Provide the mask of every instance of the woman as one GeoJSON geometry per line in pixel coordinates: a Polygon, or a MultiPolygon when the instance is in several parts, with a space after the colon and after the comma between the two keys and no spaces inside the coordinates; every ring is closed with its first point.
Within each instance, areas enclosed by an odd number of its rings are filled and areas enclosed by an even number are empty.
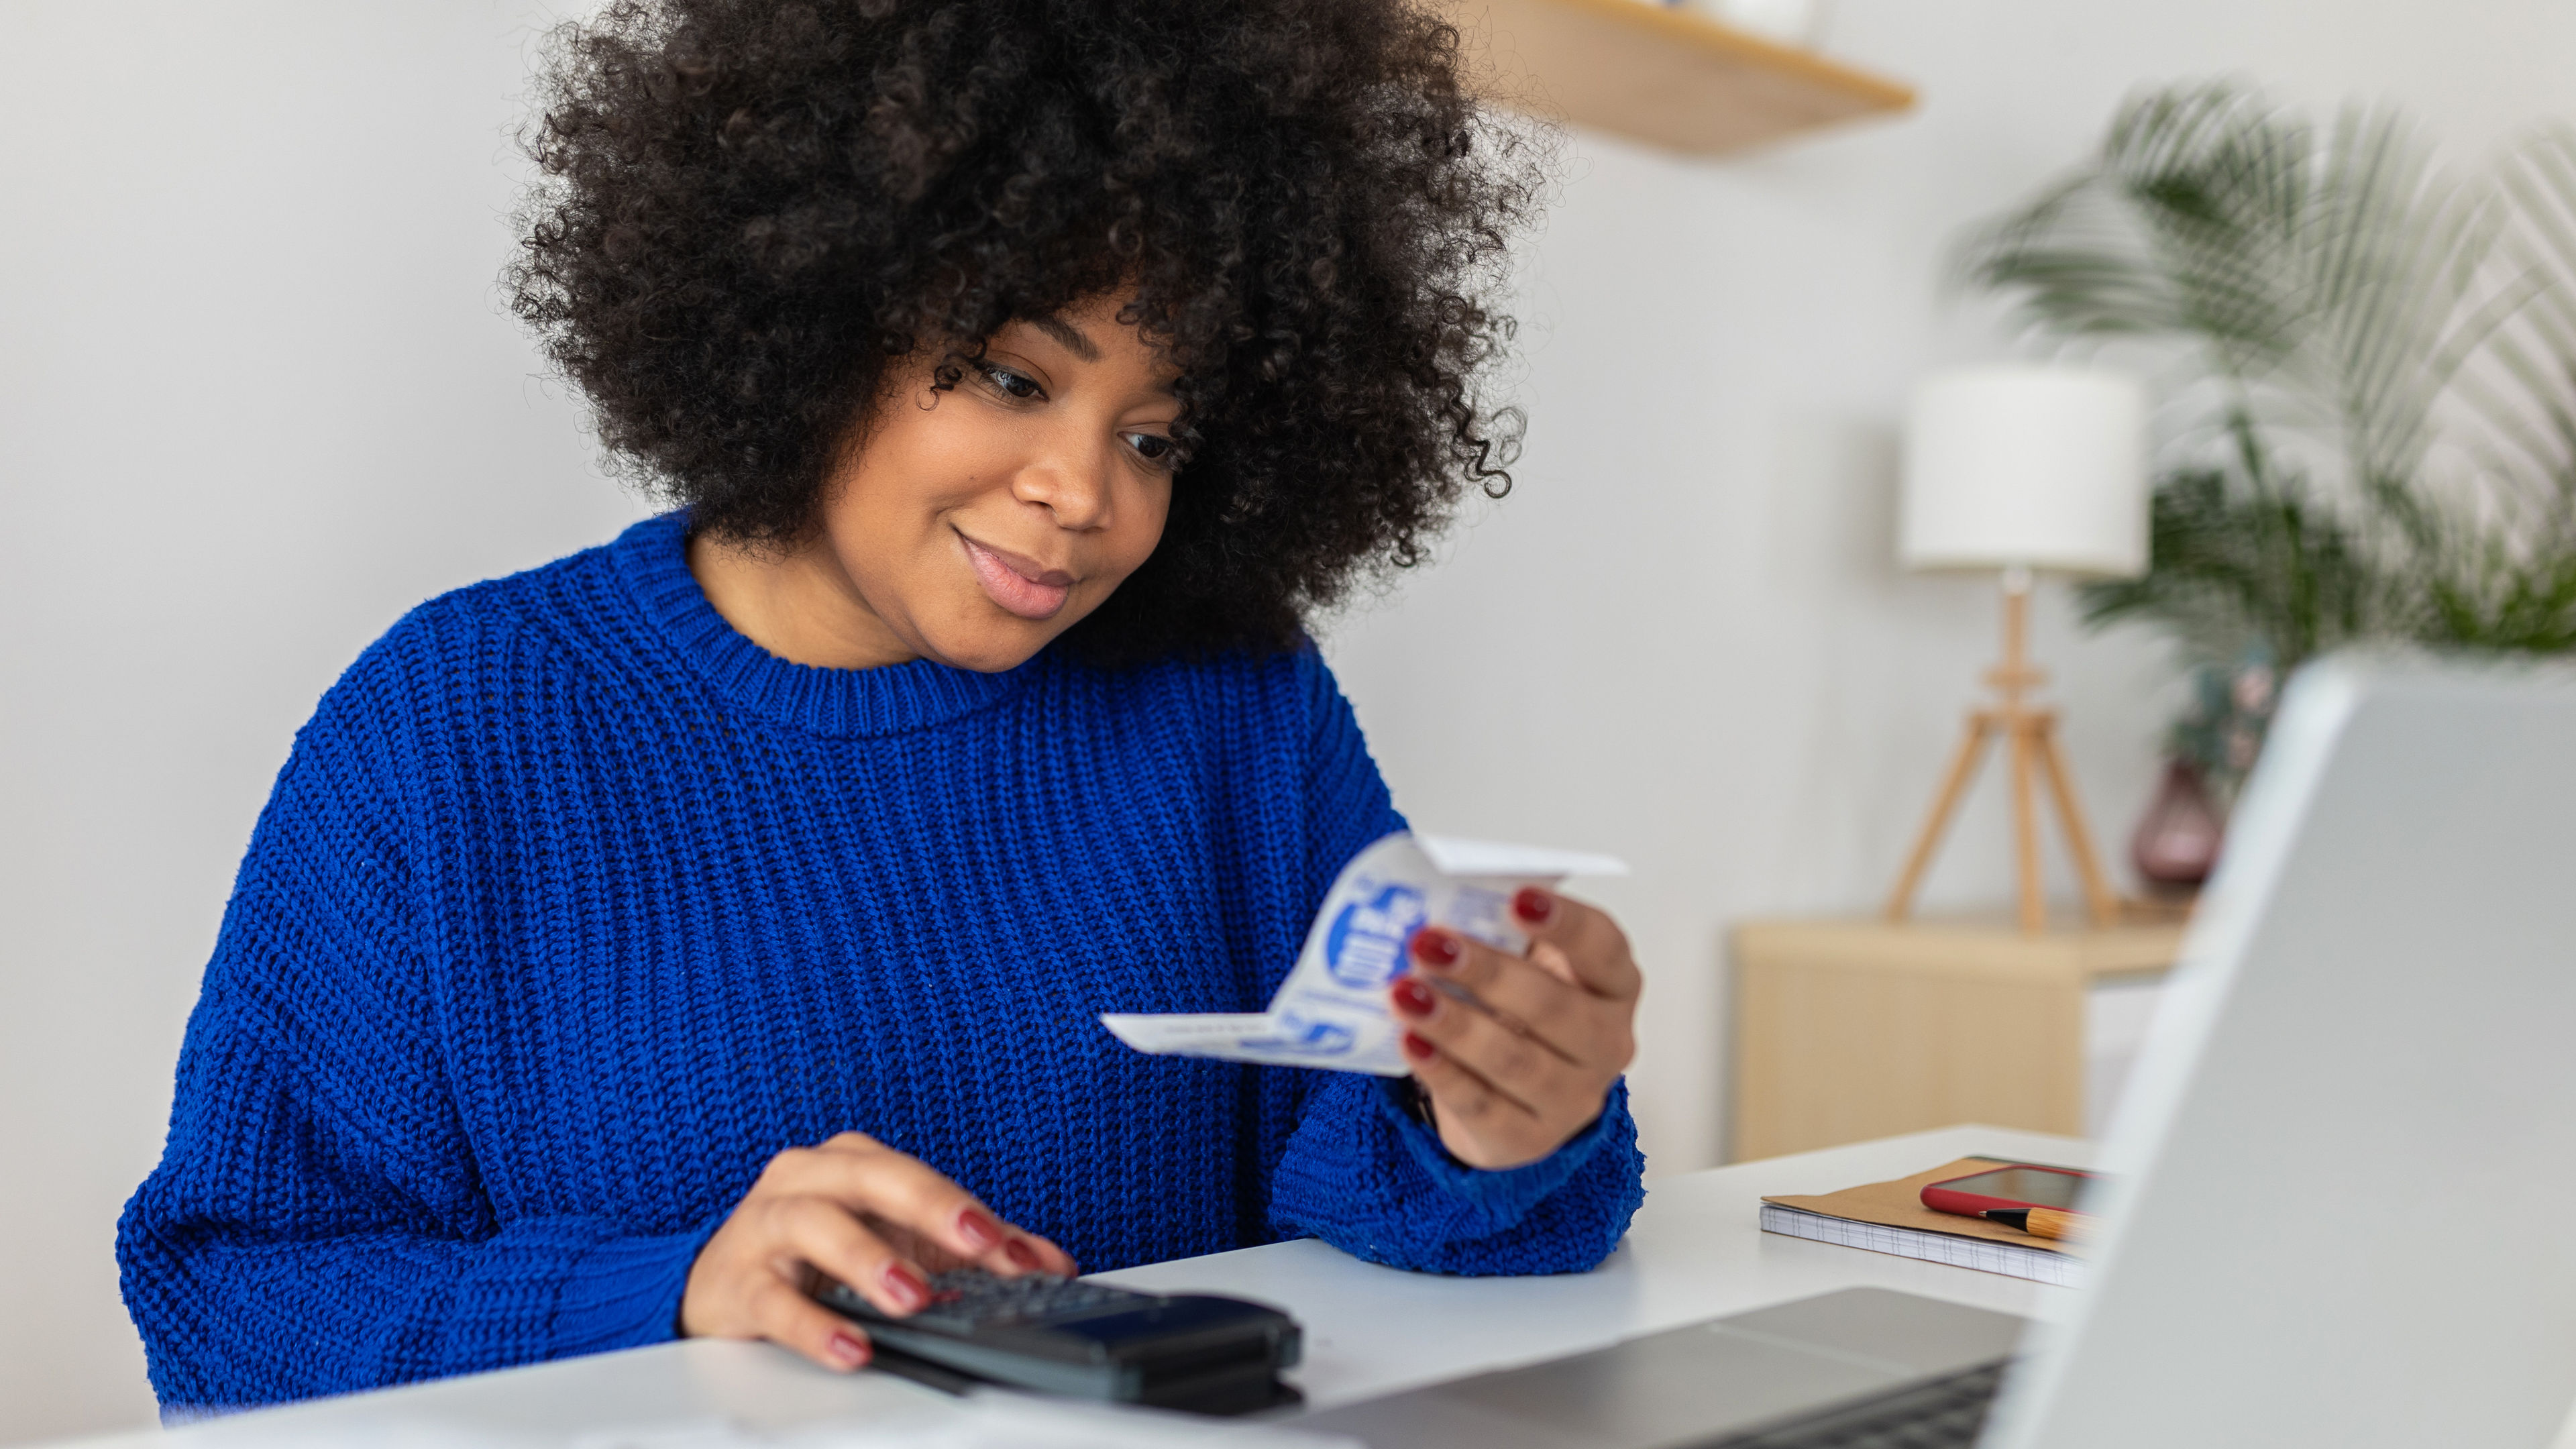
{"type": "Polygon", "coordinates": [[[1621,1087],[1639,978],[1616,926],[1580,903],[1524,892],[1525,958],[1425,930],[1390,1000],[1411,1029],[1409,1082],[1132,1054],[1095,1024],[1099,1012],[1248,1011],[1268,1000],[1334,873],[1400,820],[1300,619],[1373,563],[1411,564],[1464,485],[1498,485],[1502,432],[1474,406],[1474,376],[1507,326],[1473,301],[1529,191],[1457,90],[1454,32],[1388,0],[1174,3],[630,0],[560,40],[515,302],[591,402],[608,446],[679,507],[603,547],[423,604],[354,663],[300,734],[252,840],[187,1035],[165,1157],[120,1224],[125,1291],[168,1409],[267,1402],[700,1334],[773,1339],[842,1370],[867,1361],[865,1335],[805,1295],[826,1274],[897,1315],[921,1306],[929,1272],[1101,1269],[1307,1234],[1401,1267],[1476,1274],[1582,1270],[1610,1251],[1639,1199],[1640,1162],[1621,1087]]]}

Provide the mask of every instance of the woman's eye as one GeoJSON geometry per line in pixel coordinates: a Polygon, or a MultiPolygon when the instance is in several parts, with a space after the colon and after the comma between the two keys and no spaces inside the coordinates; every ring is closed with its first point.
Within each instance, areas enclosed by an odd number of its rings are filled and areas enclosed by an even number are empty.
{"type": "Polygon", "coordinates": [[[1146,461],[1167,469],[1177,467],[1179,460],[1178,447],[1172,439],[1157,435],[1138,432],[1123,435],[1132,448],[1146,461]]]}
{"type": "Polygon", "coordinates": [[[1025,400],[1041,396],[1043,390],[1034,380],[1005,366],[989,363],[980,364],[980,369],[990,384],[1008,397],[1025,400]]]}

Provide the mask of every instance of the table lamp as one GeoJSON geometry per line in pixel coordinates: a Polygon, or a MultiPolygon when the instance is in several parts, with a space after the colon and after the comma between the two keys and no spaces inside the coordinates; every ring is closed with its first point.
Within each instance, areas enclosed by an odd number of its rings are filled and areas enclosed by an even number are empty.
{"type": "Polygon", "coordinates": [[[2121,902],[2104,877],[2057,738],[2057,711],[2030,705],[2025,697],[2047,677],[2027,660],[2028,601],[2036,572],[2094,578],[2139,576],[2149,561],[2144,390],[2136,380],[2112,373],[2065,367],[1996,366],[1939,374],[1918,387],[1907,422],[1899,553],[1908,569],[1999,571],[2003,605],[2003,660],[1984,676],[1997,697],[1969,713],[1965,733],[1886,908],[1887,918],[1901,921],[1988,744],[1999,738],[2006,747],[2011,780],[2019,925],[2033,935],[2045,928],[2036,798],[2043,783],[2053,799],[2096,926],[2115,921],[2121,902]]]}

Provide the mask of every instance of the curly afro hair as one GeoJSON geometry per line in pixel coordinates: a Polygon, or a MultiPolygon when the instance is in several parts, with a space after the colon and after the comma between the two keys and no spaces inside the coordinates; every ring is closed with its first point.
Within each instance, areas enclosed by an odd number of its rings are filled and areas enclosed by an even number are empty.
{"type": "Polygon", "coordinates": [[[1069,640],[1101,662],[1295,644],[1307,614],[1377,566],[1417,564],[1467,487],[1502,495],[1520,418],[1482,405],[1477,381],[1511,336],[1511,320],[1488,307],[1513,232],[1535,208],[1539,165],[1527,140],[1484,119],[1460,88],[1457,30],[1402,0],[624,0],[559,34],[530,148],[546,177],[529,204],[510,300],[588,399],[609,451],[704,530],[745,542],[791,541],[808,528],[837,449],[899,361],[933,348],[942,384],[1002,325],[1109,295],[1180,370],[1182,469],[1158,550],[1069,640]]]}

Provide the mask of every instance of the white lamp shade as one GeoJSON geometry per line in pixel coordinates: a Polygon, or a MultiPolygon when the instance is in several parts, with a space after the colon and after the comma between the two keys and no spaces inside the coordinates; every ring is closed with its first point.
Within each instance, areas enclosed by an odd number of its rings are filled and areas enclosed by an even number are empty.
{"type": "Polygon", "coordinates": [[[1906,436],[1899,553],[1904,566],[1915,569],[1993,569],[2018,567],[2097,577],[2133,577],[2144,573],[2148,564],[2147,403],[2143,385],[2126,375],[2066,367],[2000,366],[1941,373],[1921,384],[1912,402],[1906,436]]]}

